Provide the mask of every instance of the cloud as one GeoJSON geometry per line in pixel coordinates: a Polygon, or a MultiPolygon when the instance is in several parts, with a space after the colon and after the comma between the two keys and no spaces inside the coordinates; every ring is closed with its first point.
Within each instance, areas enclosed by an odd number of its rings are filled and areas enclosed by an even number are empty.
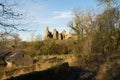
{"type": "MultiPolygon", "coordinates": [[[[69,19],[73,17],[72,12],[69,11],[54,11],[54,12],[49,12],[49,15],[48,14],[47,15],[46,14],[44,16],[41,16],[41,15],[35,15],[33,18],[33,19],[29,19],[23,22],[26,22],[26,21],[32,24],[46,24],[46,25],[49,25],[49,24],[57,24],[57,23],[63,22],[64,20],[66,20],[66,19],[68,20],[69,19]],[[44,17],[44,16],[47,16],[47,17],[44,17]],[[51,15],[49,16],[49,15],[51,15]]],[[[32,17],[31,17],[32,18],[32,17]]]]}
{"type": "Polygon", "coordinates": [[[54,16],[53,18],[56,19],[62,19],[71,18],[72,16],[72,12],[68,11],[55,11],[53,12],[54,16]]]}
{"type": "Polygon", "coordinates": [[[54,22],[50,20],[35,20],[37,21],[32,21],[32,23],[43,24],[50,24],[54,22]]]}

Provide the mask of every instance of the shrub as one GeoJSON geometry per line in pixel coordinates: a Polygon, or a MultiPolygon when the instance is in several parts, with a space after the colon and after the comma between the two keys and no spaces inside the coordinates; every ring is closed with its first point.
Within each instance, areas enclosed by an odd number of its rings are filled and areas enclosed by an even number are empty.
{"type": "Polygon", "coordinates": [[[51,53],[58,54],[68,54],[67,46],[63,44],[54,44],[50,47],[51,53]]]}
{"type": "Polygon", "coordinates": [[[108,62],[106,62],[100,66],[99,71],[96,77],[96,80],[119,80],[120,78],[120,70],[119,59],[116,58],[115,60],[108,62]]]}

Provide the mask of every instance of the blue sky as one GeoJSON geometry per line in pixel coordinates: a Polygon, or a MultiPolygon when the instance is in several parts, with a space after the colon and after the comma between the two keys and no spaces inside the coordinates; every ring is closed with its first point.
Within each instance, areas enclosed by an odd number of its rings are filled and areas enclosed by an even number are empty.
{"type": "Polygon", "coordinates": [[[45,33],[46,26],[48,26],[50,31],[54,31],[53,30],[55,27],[60,33],[62,30],[66,30],[68,34],[70,30],[69,29],[67,26],[68,22],[72,19],[73,15],[72,13],[74,8],[78,8],[78,7],[82,10],[86,10],[86,11],[90,9],[94,9],[97,10],[98,8],[96,0],[14,0],[12,1],[19,4],[16,7],[17,10],[24,15],[24,18],[21,20],[20,20],[23,25],[20,25],[26,27],[34,31],[28,32],[19,32],[20,36],[23,40],[30,40],[31,33],[32,34],[36,35],[39,34],[43,37],[45,33]]]}

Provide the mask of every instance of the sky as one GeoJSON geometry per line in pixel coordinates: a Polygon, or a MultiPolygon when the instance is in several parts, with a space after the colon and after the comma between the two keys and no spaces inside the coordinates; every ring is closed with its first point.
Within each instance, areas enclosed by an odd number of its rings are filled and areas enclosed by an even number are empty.
{"type": "Polygon", "coordinates": [[[18,32],[23,41],[29,41],[31,38],[31,36],[39,34],[44,38],[46,26],[48,26],[50,31],[54,32],[52,30],[56,28],[59,32],[63,32],[61,31],[66,30],[68,34],[70,31],[70,30],[68,26],[68,23],[71,19],[72,21],[73,15],[73,11],[74,9],[79,7],[80,11],[81,10],[89,11],[87,10],[92,9],[98,10],[99,9],[96,0],[9,0],[12,1],[14,3],[18,4],[17,5],[15,9],[19,12],[25,16],[19,21],[23,24],[21,26],[27,29],[31,30],[33,31],[27,32],[18,32]]]}

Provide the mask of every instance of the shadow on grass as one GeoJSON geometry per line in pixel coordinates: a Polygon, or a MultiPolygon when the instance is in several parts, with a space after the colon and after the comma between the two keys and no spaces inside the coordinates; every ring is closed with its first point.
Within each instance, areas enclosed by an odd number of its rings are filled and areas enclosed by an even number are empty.
{"type": "Polygon", "coordinates": [[[87,71],[89,70],[84,70],[79,67],[74,67],[76,66],[69,67],[68,63],[64,63],[62,64],[52,68],[50,68],[46,70],[33,72],[31,73],[21,75],[16,77],[12,77],[8,79],[5,80],[93,80],[94,76],[95,76],[95,72],[87,71]]]}

